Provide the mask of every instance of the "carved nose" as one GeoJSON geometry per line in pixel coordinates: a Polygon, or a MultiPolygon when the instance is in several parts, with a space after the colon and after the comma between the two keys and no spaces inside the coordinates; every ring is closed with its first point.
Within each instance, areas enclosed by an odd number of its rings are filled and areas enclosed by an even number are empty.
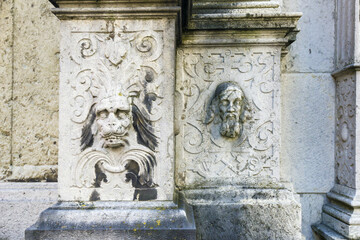
{"type": "Polygon", "coordinates": [[[229,103],[228,112],[234,112],[235,110],[234,105],[231,103],[229,103]]]}
{"type": "Polygon", "coordinates": [[[110,113],[108,119],[108,126],[113,127],[117,126],[116,125],[116,118],[114,114],[115,113],[110,113]]]}

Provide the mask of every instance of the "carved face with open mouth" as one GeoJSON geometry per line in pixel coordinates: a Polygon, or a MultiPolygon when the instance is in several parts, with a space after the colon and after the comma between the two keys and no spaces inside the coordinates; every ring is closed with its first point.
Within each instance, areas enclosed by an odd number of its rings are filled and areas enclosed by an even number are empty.
{"type": "Polygon", "coordinates": [[[116,148],[128,144],[127,138],[131,123],[130,105],[127,97],[123,96],[111,96],[113,97],[106,98],[100,101],[96,107],[96,121],[98,129],[100,136],[104,141],[104,147],[116,148]]]}

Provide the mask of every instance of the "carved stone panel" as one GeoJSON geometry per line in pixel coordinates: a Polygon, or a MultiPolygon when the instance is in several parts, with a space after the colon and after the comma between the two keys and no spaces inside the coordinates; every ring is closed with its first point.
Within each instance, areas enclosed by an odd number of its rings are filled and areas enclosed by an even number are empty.
{"type": "Polygon", "coordinates": [[[336,125],[335,154],[336,164],[335,162],[336,174],[336,183],[352,188],[356,188],[356,149],[355,145],[356,115],[355,117],[356,109],[356,88],[355,75],[351,74],[347,74],[336,80],[336,125]]]}
{"type": "Polygon", "coordinates": [[[279,179],[280,111],[280,88],[279,73],[280,49],[276,47],[260,47],[242,48],[230,47],[228,48],[184,48],[179,50],[177,54],[177,111],[179,133],[177,137],[177,184],[182,187],[213,186],[220,184],[230,184],[275,182],[279,179]]]}
{"type": "Polygon", "coordinates": [[[59,174],[60,198],[64,200],[171,200],[173,193],[173,128],[174,50],[174,32],[172,20],[136,20],[127,19],[108,21],[97,20],[92,22],[82,21],[62,22],[61,61],[59,174]]]}

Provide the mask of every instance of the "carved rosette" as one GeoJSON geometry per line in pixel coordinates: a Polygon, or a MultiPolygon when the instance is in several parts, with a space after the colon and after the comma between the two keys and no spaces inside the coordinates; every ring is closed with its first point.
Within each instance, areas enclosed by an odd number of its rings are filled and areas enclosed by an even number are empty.
{"type": "Polygon", "coordinates": [[[255,178],[279,179],[279,121],[280,105],[279,96],[280,86],[278,73],[275,69],[274,64],[278,64],[280,59],[279,51],[269,48],[256,48],[249,50],[234,48],[223,50],[212,48],[200,51],[186,48],[178,51],[178,59],[180,67],[178,71],[177,88],[179,105],[177,111],[179,117],[181,137],[178,149],[182,149],[181,157],[185,160],[177,166],[187,169],[183,171],[179,169],[179,176],[188,185],[204,182],[234,181],[245,181],[255,178]],[[225,124],[226,110],[234,118],[225,124]],[[212,112],[213,116],[209,122],[209,108],[212,112]],[[227,135],[222,129],[227,127],[229,131],[227,135]],[[238,129],[232,132],[231,127],[238,129]]]}
{"type": "Polygon", "coordinates": [[[336,81],[336,107],[337,105],[336,114],[336,138],[335,142],[336,150],[335,154],[336,162],[336,180],[338,184],[344,185],[355,189],[355,176],[356,178],[355,169],[355,121],[356,103],[355,94],[356,86],[354,76],[344,76],[336,81]]]}

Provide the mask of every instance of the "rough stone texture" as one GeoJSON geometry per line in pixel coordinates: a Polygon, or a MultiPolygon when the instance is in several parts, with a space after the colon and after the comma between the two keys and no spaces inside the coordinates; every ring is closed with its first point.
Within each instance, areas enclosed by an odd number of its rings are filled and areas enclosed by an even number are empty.
{"type": "MultiPolygon", "coordinates": [[[[57,165],[58,129],[58,79],[59,69],[58,65],[59,41],[59,22],[49,9],[53,6],[46,0],[40,0],[22,1],[14,0],[14,78],[13,133],[12,150],[13,166],[20,166],[29,165],[25,168],[29,169],[34,166],[33,171],[27,171],[28,176],[22,176],[21,179],[16,179],[16,176],[10,177],[13,180],[29,180],[34,176],[38,176],[36,180],[46,180],[46,176],[41,176],[38,171],[43,168],[38,168],[35,166],[44,165],[57,165]]],[[[56,178],[53,175],[51,179],[56,178]]]]}
{"type": "Polygon", "coordinates": [[[296,37],[297,40],[289,47],[289,54],[286,55],[282,61],[282,70],[288,72],[332,72],[334,69],[335,37],[335,22],[334,18],[335,2],[334,0],[299,0],[295,1],[291,0],[283,0],[283,11],[298,11],[303,12],[303,15],[299,21],[298,26],[300,30],[296,37]]]}
{"type": "Polygon", "coordinates": [[[13,56],[12,58],[13,50],[13,14],[12,16],[13,8],[13,0],[0,1],[0,24],[1,28],[0,41],[0,94],[0,164],[0,180],[6,177],[10,174],[11,157],[11,140],[12,128],[11,124],[12,118],[12,108],[11,104],[12,92],[12,78],[13,56]]]}
{"type": "Polygon", "coordinates": [[[330,74],[311,74],[301,73],[291,74],[287,73],[282,75],[282,121],[283,125],[282,138],[282,176],[293,183],[296,192],[305,193],[327,193],[333,185],[334,181],[334,137],[335,128],[334,123],[335,99],[334,82],[330,74]]]}
{"type": "Polygon", "coordinates": [[[259,181],[279,179],[280,126],[280,66],[280,48],[264,46],[258,47],[245,47],[229,47],[205,48],[201,47],[183,48],[178,51],[177,85],[176,89],[180,96],[177,100],[178,108],[177,112],[179,128],[179,132],[177,144],[178,183],[180,187],[189,188],[195,188],[203,186],[215,186],[231,184],[242,184],[250,181],[254,182],[259,181]],[[220,134],[219,125],[224,125],[228,123],[223,115],[219,113],[219,106],[223,103],[217,102],[215,94],[217,87],[225,83],[237,84],[243,96],[242,110],[236,112],[232,109],[225,114],[237,114],[244,117],[238,119],[240,132],[232,137],[227,137],[220,134]]]}
{"type": "Polygon", "coordinates": [[[125,19],[103,20],[63,21],[61,27],[62,38],[61,44],[60,123],[59,163],[59,190],[60,198],[67,201],[78,200],[84,201],[95,200],[169,200],[173,199],[174,181],[174,134],[173,130],[175,58],[175,23],[176,11],[171,17],[159,16],[154,19],[140,19],[134,10],[134,16],[125,19]],[[142,199],[142,195],[148,195],[148,199],[142,199]]]}
{"type": "Polygon", "coordinates": [[[57,199],[57,183],[0,183],[0,210],[1,214],[0,221],[0,239],[6,239],[11,240],[20,239],[24,239],[24,235],[25,229],[35,222],[37,220],[40,213],[47,208],[56,203],[57,199]]]}
{"type": "Polygon", "coordinates": [[[319,239],[312,230],[311,226],[314,224],[318,223],[321,219],[321,215],[323,204],[327,202],[327,199],[325,194],[300,194],[300,199],[302,215],[302,233],[306,239],[307,240],[317,240],[319,239]]]}
{"type": "Polygon", "coordinates": [[[358,109],[358,104],[357,89],[359,84],[358,73],[352,71],[347,74],[343,74],[336,77],[336,115],[335,150],[335,163],[336,183],[350,188],[357,189],[359,188],[360,180],[360,175],[359,166],[360,162],[359,157],[360,153],[358,149],[359,144],[358,139],[357,128],[359,128],[358,121],[359,114],[358,109]]]}
{"type": "Polygon", "coordinates": [[[300,233],[301,219],[301,215],[300,204],[293,198],[293,194],[287,190],[283,189],[244,189],[233,187],[221,187],[214,189],[188,190],[184,191],[189,203],[194,209],[194,213],[197,230],[197,239],[215,239],[237,239],[252,240],[256,239],[283,240],[296,240],[303,239],[300,233]]]}

